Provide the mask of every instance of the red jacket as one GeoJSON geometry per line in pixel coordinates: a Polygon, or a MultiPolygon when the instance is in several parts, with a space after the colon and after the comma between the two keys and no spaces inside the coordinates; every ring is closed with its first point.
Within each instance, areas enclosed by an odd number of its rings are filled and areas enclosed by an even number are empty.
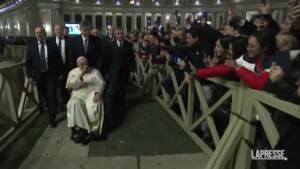
{"type": "Polygon", "coordinates": [[[236,71],[237,76],[246,83],[249,87],[253,89],[262,90],[268,81],[268,80],[270,76],[269,72],[265,71],[262,65],[262,63],[260,59],[257,59],[256,62],[256,71],[259,73],[253,72],[243,67],[238,68],[236,71]]]}
{"type": "Polygon", "coordinates": [[[201,78],[212,77],[227,76],[233,73],[234,73],[234,69],[230,66],[222,64],[218,64],[212,67],[204,68],[202,68],[197,70],[196,75],[201,78]]]}

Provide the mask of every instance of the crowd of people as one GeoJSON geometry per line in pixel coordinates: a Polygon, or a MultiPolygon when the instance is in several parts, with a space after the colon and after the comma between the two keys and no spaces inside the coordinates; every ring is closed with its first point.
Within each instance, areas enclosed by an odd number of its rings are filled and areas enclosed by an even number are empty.
{"type": "MultiPolygon", "coordinates": [[[[119,124],[125,111],[124,105],[128,80],[134,69],[136,58],[151,62],[159,67],[163,67],[168,64],[173,67],[178,81],[184,81],[191,84],[193,80],[201,80],[207,101],[212,101],[215,92],[210,82],[204,80],[208,77],[220,77],[235,81],[242,80],[249,88],[270,92],[283,99],[299,104],[300,100],[300,52],[299,48],[300,32],[300,7],[295,0],[288,0],[288,16],[281,26],[270,16],[270,4],[261,4],[260,13],[249,21],[239,16],[235,7],[229,10],[230,20],[227,24],[217,29],[208,24],[206,15],[199,16],[193,21],[187,19],[184,27],[167,25],[164,30],[157,24],[145,32],[134,31],[125,36],[122,29],[109,26],[106,35],[100,36],[98,28],[92,29],[90,24],[84,21],[80,25],[81,35],[73,37],[68,36],[67,29],[57,24],[54,28],[55,36],[46,38],[45,28],[38,26],[35,30],[36,39],[28,45],[26,64],[27,75],[32,82],[37,84],[40,102],[40,111],[49,111],[49,122],[52,127],[56,127],[57,101],[56,91],[59,86],[64,102],[67,106],[67,113],[68,125],[71,129],[71,139],[78,143],[86,144],[92,139],[104,139],[107,133],[119,124]]],[[[281,123],[285,128],[281,134],[282,141],[279,146],[285,145],[294,140],[285,139],[292,134],[298,133],[292,128],[300,125],[299,121],[292,118],[285,118],[281,123]]],[[[171,97],[175,91],[172,85],[172,80],[169,75],[165,75],[161,82],[164,88],[171,97]]]]}

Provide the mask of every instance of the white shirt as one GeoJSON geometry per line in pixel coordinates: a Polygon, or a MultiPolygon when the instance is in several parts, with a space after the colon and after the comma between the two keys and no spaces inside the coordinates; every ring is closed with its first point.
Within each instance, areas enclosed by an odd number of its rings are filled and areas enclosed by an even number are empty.
{"type": "Polygon", "coordinates": [[[82,38],[83,39],[83,46],[85,51],[86,50],[85,52],[87,52],[88,49],[88,45],[90,45],[88,44],[88,38],[84,37],[83,35],[82,38]],[[86,44],[85,44],[85,41],[87,40],[86,44]],[[86,49],[85,48],[86,47],[86,49]],[[86,45],[86,46],[85,45],[86,45]]]}
{"type": "Polygon", "coordinates": [[[82,37],[83,41],[83,45],[85,45],[84,42],[85,44],[85,40],[87,40],[87,47],[88,45],[88,38],[87,38],[83,36],[82,37]]]}
{"type": "Polygon", "coordinates": [[[119,47],[123,46],[122,41],[117,40],[117,43],[119,47]]]}
{"type": "MultiPolygon", "coordinates": [[[[44,47],[45,55],[45,59],[47,66],[48,69],[48,54],[47,45],[45,41],[44,43],[44,47]]],[[[40,41],[38,41],[39,55],[41,54],[41,45],[40,41]]]]}
{"type": "MultiPolygon", "coordinates": [[[[63,63],[67,62],[66,61],[65,48],[65,39],[63,38],[61,38],[61,55],[63,63]]],[[[56,37],[56,43],[59,48],[59,37],[56,37]]]]}

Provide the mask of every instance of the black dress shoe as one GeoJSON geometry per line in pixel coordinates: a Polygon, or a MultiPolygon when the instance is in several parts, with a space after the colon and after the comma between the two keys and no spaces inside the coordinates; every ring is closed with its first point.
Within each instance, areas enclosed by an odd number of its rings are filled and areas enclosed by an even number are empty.
{"type": "Polygon", "coordinates": [[[57,127],[57,123],[55,121],[53,122],[49,122],[51,128],[56,128],[57,127]]]}
{"type": "Polygon", "coordinates": [[[82,139],[81,144],[83,145],[87,145],[91,140],[91,135],[89,134],[87,135],[82,139]]]}
{"type": "Polygon", "coordinates": [[[73,134],[70,136],[70,140],[76,141],[75,140],[80,136],[78,134],[73,134]]]}
{"type": "Polygon", "coordinates": [[[81,143],[82,142],[82,138],[78,135],[76,135],[73,137],[73,141],[76,143],[81,143]]]}

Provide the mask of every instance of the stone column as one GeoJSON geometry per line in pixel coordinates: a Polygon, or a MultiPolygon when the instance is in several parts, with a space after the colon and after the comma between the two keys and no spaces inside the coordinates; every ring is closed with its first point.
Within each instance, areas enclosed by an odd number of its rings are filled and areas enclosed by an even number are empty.
{"type": "Polygon", "coordinates": [[[165,19],[166,15],[167,14],[163,13],[161,15],[161,25],[165,28],[166,28],[166,24],[165,19]]]}
{"type": "Polygon", "coordinates": [[[112,26],[115,27],[116,27],[116,14],[114,12],[112,15],[112,26]]]}
{"type": "Polygon", "coordinates": [[[106,15],[104,12],[102,15],[102,33],[105,34],[106,32],[106,15]]]}
{"type": "Polygon", "coordinates": [[[136,13],[133,13],[132,16],[132,27],[133,31],[135,29],[137,29],[136,22],[136,13]]]}
{"type": "Polygon", "coordinates": [[[75,12],[73,12],[69,15],[71,15],[71,22],[74,23],[75,23],[75,12]]]}
{"type": "Polygon", "coordinates": [[[155,19],[155,13],[151,13],[151,24],[152,26],[155,22],[156,17],[155,19]]]}
{"type": "Polygon", "coordinates": [[[126,16],[123,12],[122,15],[122,27],[125,34],[127,34],[127,22],[126,18],[127,14],[126,16]]]}
{"type": "Polygon", "coordinates": [[[142,20],[141,23],[142,27],[141,30],[144,31],[145,29],[146,24],[145,26],[145,24],[146,16],[144,12],[141,16],[142,20]]]}
{"type": "Polygon", "coordinates": [[[96,14],[94,12],[92,15],[92,27],[95,28],[96,28],[96,18],[95,20],[96,14]]]}

